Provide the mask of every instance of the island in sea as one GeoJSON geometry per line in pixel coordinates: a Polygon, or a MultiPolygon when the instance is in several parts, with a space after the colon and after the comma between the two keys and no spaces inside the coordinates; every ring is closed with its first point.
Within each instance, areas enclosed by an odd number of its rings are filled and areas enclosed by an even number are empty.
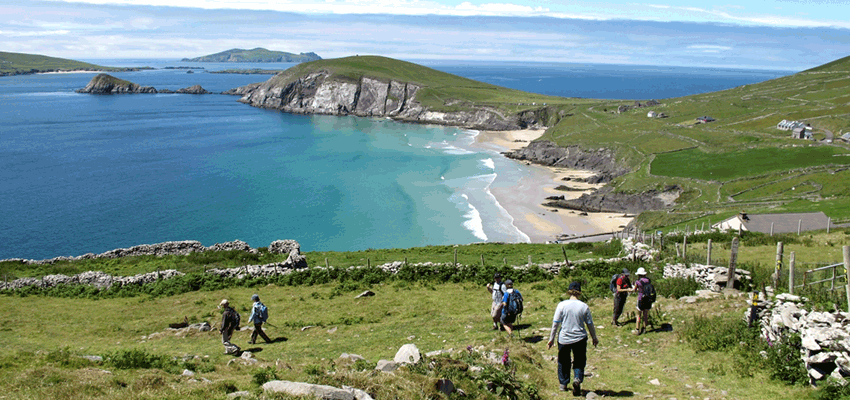
{"type": "Polygon", "coordinates": [[[297,54],[286,52],[270,50],[258,47],[250,50],[242,49],[232,49],[209,55],[193,58],[184,58],[180,61],[187,62],[242,62],[265,63],[279,62],[294,63],[299,63],[319,60],[323,59],[314,52],[301,53],[297,54]]]}

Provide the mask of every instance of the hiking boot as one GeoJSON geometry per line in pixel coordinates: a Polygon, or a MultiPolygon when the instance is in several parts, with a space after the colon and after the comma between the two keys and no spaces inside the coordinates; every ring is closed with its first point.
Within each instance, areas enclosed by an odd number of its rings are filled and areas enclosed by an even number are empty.
{"type": "Polygon", "coordinates": [[[567,385],[561,384],[559,386],[560,391],[567,391],[567,385]]]}
{"type": "Polygon", "coordinates": [[[636,329],[631,332],[635,335],[639,335],[637,336],[641,335],[642,331],[637,329],[636,329]]]}
{"type": "Polygon", "coordinates": [[[580,382],[576,380],[572,383],[573,390],[572,391],[573,396],[581,396],[581,382],[580,382]]]}

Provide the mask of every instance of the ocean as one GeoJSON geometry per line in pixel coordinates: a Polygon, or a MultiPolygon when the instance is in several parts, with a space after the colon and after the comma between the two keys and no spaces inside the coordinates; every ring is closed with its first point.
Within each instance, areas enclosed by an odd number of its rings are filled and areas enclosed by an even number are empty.
{"type": "MultiPolygon", "coordinates": [[[[540,171],[502,157],[497,150],[474,143],[478,132],[448,127],[404,124],[381,118],[294,115],[251,107],[238,102],[236,96],[160,94],[99,96],[73,93],[94,77],[89,73],[0,76],[0,205],[0,259],[19,258],[43,259],[174,240],[199,240],[205,245],[240,239],[258,248],[278,239],[296,239],[304,251],[393,248],[488,241],[523,242],[530,238],[513,224],[514,218],[489,191],[493,186],[505,187],[540,171]]],[[[789,72],[565,64],[420,62],[433,68],[510,88],[560,96],[635,99],[661,99],[738,86],[783,76],[789,72]]],[[[268,79],[268,75],[210,74],[205,71],[229,68],[289,68],[292,64],[183,63],[171,60],[85,60],[106,66],[155,66],[155,70],[111,74],[139,84],[174,90],[196,84],[217,92],[268,79]],[[205,67],[189,75],[185,70],[161,68],[180,65],[205,67]]]]}

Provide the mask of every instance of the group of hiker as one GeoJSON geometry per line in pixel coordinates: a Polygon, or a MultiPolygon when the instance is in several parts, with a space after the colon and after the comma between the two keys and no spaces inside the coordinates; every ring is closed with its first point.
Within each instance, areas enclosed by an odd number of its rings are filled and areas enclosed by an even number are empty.
{"type": "MultiPolygon", "coordinates": [[[[220,331],[225,350],[225,354],[231,354],[238,355],[241,351],[240,347],[232,343],[231,339],[234,331],[239,329],[241,321],[241,317],[237,311],[231,307],[227,299],[223,299],[219,304],[219,308],[223,310],[220,331]]],[[[273,342],[262,329],[262,325],[268,320],[268,309],[260,300],[258,295],[254,294],[251,298],[253,305],[251,314],[248,321],[255,326],[248,344],[255,344],[258,336],[262,337],[267,344],[273,342]]]]}
{"type": "MultiPolygon", "coordinates": [[[[570,387],[570,369],[573,369],[572,389],[573,395],[581,396],[581,385],[583,381],[587,358],[588,333],[594,347],[599,343],[589,306],[581,300],[582,292],[580,282],[571,282],[568,288],[569,299],[560,302],[556,308],[547,346],[550,350],[557,341],[558,346],[557,373],[560,390],[565,391],[570,387]]],[[[636,326],[634,332],[637,336],[645,333],[649,312],[656,297],[654,288],[644,268],[640,267],[635,273],[638,278],[633,286],[630,280],[630,271],[624,268],[621,273],[613,276],[610,284],[614,297],[613,325],[620,326],[619,318],[622,314],[629,293],[636,292],[638,296],[636,326]]],[[[522,310],[522,296],[513,286],[513,282],[509,279],[502,283],[501,274],[497,272],[494,276],[494,283],[488,283],[486,287],[492,296],[491,314],[494,331],[502,328],[512,336],[513,324],[522,310]]]]}

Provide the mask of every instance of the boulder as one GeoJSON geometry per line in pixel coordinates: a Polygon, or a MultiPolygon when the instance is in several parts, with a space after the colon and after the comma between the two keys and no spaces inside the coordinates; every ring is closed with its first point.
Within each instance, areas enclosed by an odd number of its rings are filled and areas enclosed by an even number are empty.
{"type": "Polygon", "coordinates": [[[405,344],[399,349],[394,358],[394,362],[401,364],[417,364],[421,359],[421,354],[418,348],[415,344],[405,344]]]}
{"type": "Polygon", "coordinates": [[[342,389],[325,385],[319,385],[297,382],[275,380],[267,382],[262,385],[263,391],[271,393],[283,393],[292,396],[312,396],[319,399],[328,400],[355,400],[355,396],[352,392],[342,389]]]}
{"type": "Polygon", "coordinates": [[[394,361],[384,360],[382,359],[377,362],[376,370],[378,370],[384,372],[391,372],[399,368],[399,364],[394,361]]]}
{"type": "Polygon", "coordinates": [[[202,88],[201,85],[194,85],[189,87],[180,89],[177,90],[176,93],[183,94],[208,94],[212,93],[202,88]]]}

